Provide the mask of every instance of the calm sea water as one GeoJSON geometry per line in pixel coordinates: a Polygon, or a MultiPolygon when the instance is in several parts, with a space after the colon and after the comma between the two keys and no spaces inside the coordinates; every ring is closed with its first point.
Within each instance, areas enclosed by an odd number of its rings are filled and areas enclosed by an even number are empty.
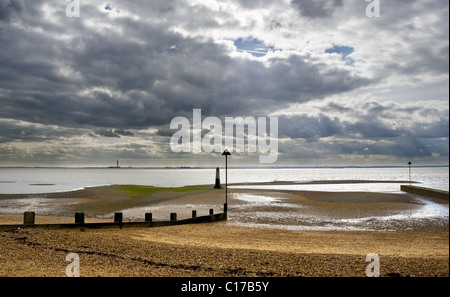
{"type": "MultiPolygon", "coordinates": [[[[0,168],[0,194],[17,194],[58,192],[97,186],[117,184],[132,184],[168,187],[175,187],[189,185],[214,184],[215,178],[215,169],[151,169],[123,168],[115,169],[107,168],[103,169],[85,168],[0,168]]],[[[409,173],[408,168],[305,168],[236,169],[228,168],[228,183],[238,183],[288,181],[296,182],[346,180],[409,181],[409,173]]],[[[449,167],[419,167],[411,169],[411,180],[419,182],[419,186],[429,187],[449,191],[449,167]]],[[[361,191],[361,184],[345,184],[343,185],[295,185],[287,188],[302,190],[340,191],[361,191]]],[[[399,191],[399,184],[364,184],[364,191],[379,191],[386,192],[399,191]]],[[[224,184],[225,172],[221,169],[221,180],[224,184]]]]}

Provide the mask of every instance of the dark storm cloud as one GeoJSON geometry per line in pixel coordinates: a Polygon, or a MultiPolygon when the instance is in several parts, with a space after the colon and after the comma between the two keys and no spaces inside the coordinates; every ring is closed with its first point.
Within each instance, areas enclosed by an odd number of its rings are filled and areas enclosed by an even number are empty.
{"type": "Polygon", "coordinates": [[[20,142],[40,142],[57,140],[63,138],[78,136],[82,135],[86,132],[83,130],[53,126],[45,126],[37,124],[30,123],[12,120],[0,120],[0,143],[5,143],[17,141],[20,142]]]}
{"type": "Polygon", "coordinates": [[[288,117],[286,116],[279,117],[279,125],[280,129],[279,134],[282,137],[307,139],[311,141],[317,140],[319,138],[341,135],[344,133],[344,126],[337,117],[331,118],[323,114],[319,114],[318,116],[310,116],[306,114],[288,117]]]}
{"type": "Polygon", "coordinates": [[[14,0],[4,0],[0,1],[0,21],[2,22],[9,23],[16,18],[18,14],[20,14],[23,9],[23,5],[22,1],[14,0]]]}
{"type": "Polygon", "coordinates": [[[134,133],[128,130],[120,129],[111,130],[113,129],[107,129],[99,128],[101,129],[97,129],[93,132],[91,132],[90,131],[89,136],[94,137],[101,136],[106,137],[119,138],[122,136],[134,136],[134,133]]]}
{"type": "MultiPolygon", "coordinates": [[[[306,140],[289,140],[280,142],[279,147],[280,154],[279,159],[282,163],[283,160],[299,160],[304,165],[315,165],[314,161],[327,160],[334,162],[338,161],[347,163],[344,156],[358,156],[362,157],[379,156],[383,157],[387,155],[386,152],[389,152],[389,156],[401,160],[408,158],[430,158],[437,154],[441,157],[448,158],[449,154],[447,140],[441,139],[427,139],[407,137],[391,138],[386,141],[372,142],[368,142],[355,139],[344,139],[334,138],[330,140],[319,140],[315,142],[309,142],[306,140]]],[[[356,164],[362,164],[359,160],[356,164]]]]}
{"type": "Polygon", "coordinates": [[[134,133],[128,130],[120,129],[116,129],[115,128],[114,133],[122,136],[134,136],[134,133]]]}
{"type": "Polygon", "coordinates": [[[418,104],[405,107],[391,102],[382,104],[377,102],[363,102],[359,104],[354,104],[350,107],[343,106],[336,102],[330,102],[319,109],[324,112],[315,115],[305,114],[301,114],[290,116],[279,116],[279,133],[280,137],[296,138],[311,141],[315,141],[320,138],[333,137],[338,137],[352,139],[368,140],[373,139],[389,139],[402,137],[411,138],[448,138],[449,130],[448,109],[440,109],[440,107],[424,107],[418,104]],[[350,119],[340,118],[332,114],[333,111],[338,115],[344,114],[350,119]]]}
{"type": "Polygon", "coordinates": [[[233,1],[238,3],[244,8],[250,9],[257,8],[262,8],[267,7],[274,4],[275,2],[271,0],[233,0],[233,1]]]}
{"type": "Polygon", "coordinates": [[[170,137],[174,134],[174,130],[173,129],[165,128],[160,128],[162,129],[158,129],[156,133],[157,135],[166,137],[170,137]]]}
{"type": "Polygon", "coordinates": [[[302,0],[292,0],[291,3],[299,12],[302,16],[310,18],[326,18],[332,16],[335,9],[341,8],[343,4],[343,0],[320,0],[316,1],[302,0]]]}
{"type": "MultiPolygon", "coordinates": [[[[66,1],[37,1],[0,0],[0,143],[54,141],[48,152],[35,151],[36,155],[51,157],[52,152],[62,157],[71,149],[55,150],[59,138],[82,136],[83,145],[67,153],[73,156],[97,156],[108,150],[108,158],[120,151],[128,157],[146,158],[149,144],[129,143],[125,146],[108,147],[104,143],[154,140],[163,142],[161,150],[166,149],[168,138],[174,131],[167,128],[175,115],[191,118],[193,108],[201,108],[203,117],[248,116],[264,116],[284,110],[295,116],[279,116],[280,151],[286,156],[296,157],[288,149],[294,147],[310,158],[326,155],[338,154],[412,156],[448,155],[448,109],[425,104],[428,98],[424,95],[419,104],[407,105],[377,101],[378,96],[368,90],[365,102],[351,104],[347,93],[356,90],[364,92],[366,86],[376,90],[379,83],[395,84],[402,79],[417,82],[419,88],[422,81],[448,81],[448,1],[381,1],[382,19],[369,19],[364,15],[368,1],[350,0],[291,1],[282,4],[266,0],[211,3],[169,0],[110,2],[81,1],[81,18],[69,18],[65,15],[66,1]],[[255,41],[251,48],[264,45],[264,51],[255,57],[238,50],[232,42],[250,37],[255,41]],[[302,112],[303,105],[328,100],[310,113],[302,112]],[[344,98],[342,101],[326,99],[334,96],[344,98]]],[[[11,151],[10,147],[3,146],[2,152],[11,151]]],[[[172,154],[176,159],[184,156],[172,154]]]]}
{"type": "MultiPolygon", "coordinates": [[[[22,24],[32,23],[44,26],[44,32],[14,28],[10,28],[0,37],[2,45],[0,79],[0,87],[9,92],[0,94],[0,99],[9,108],[0,110],[0,116],[34,122],[72,126],[95,126],[99,127],[122,126],[141,128],[168,123],[176,115],[184,115],[191,112],[193,108],[202,108],[204,113],[217,116],[232,114],[260,112],[294,102],[303,102],[354,89],[370,83],[368,79],[356,76],[347,70],[328,65],[309,56],[290,55],[285,58],[272,58],[267,63],[230,57],[225,47],[208,39],[186,37],[174,32],[161,23],[143,23],[125,17],[114,19],[102,13],[95,7],[84,5],[80,20],[66,18],[62,12],[59,25],[45,23],[25,13],[31,4],[27,3],[27,7],[23,11],[22,24]],[[100,30],[82,23],[83,17],[101,21],[114,27],[100,30]],[[57,38],[57,34],[70,35],[69,39],[57,38]],[[114,31],[117,26],[126,34],[114,31]]],[[[167,13],[168,6],[162,12],[167,13]]]]}
{"type": "Polygon", "coordinates": [[[336,153],[344,154],[377,155],[386,155],[387,150],[390,156],[401,158],[431,157],[433,153],[437,153],[441,156],[448,157],[448,147],[445,142],[445,141],[437,139],[432,140],[412,137],[400,137],[391,139],[385,142],[378,142],[367,144],[362,143],[364,142],[352,141],[337,141],[333,143],[333,147],[336,153]]]}
{"type": "Polygon", "coordinates": [[[106,137],[111,137],[120,138],[120,135],[119,135],[112,131],[112,129],[97,129],[95,132],[96,135],[106,137]]]}
{"type": "Polygon", "coordinates": [[[449,131],[448,108],[437,106],[423,107],[421,103],[405,106],[390,102],[382,104],[377,102],[363,102],[345,106],[336,102],[330,102],[319,109],[329,114],[321,113],[313,115],[305,114],[279,117],[279,136],[286,141],[280,141],[280,160],[294,158],[314,159],[329,156],[338,155],[383,156],[388,152],[390,156],[398,158],[423,158],[437,155],[444,158],[448,157],[448,139],[449,131]],[[333,115],[344,115],[350,119],[339,118],[333,115]]]}

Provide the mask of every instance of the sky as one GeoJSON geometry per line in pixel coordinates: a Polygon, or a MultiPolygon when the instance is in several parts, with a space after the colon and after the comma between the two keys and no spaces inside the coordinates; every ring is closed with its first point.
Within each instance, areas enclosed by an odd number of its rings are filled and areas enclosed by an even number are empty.
{"type": "MultiPolygon", "coordinates": [[[[230,0],[160,0],[112,1],[80,0],[77,14],[74,0],[0,0],[0,166],[112,166],[119,160],[121,166],[219,166],[224,162],[220,152],[174,152],[169,145],[177,129],[170,129],[173,118],[183,117],[193,123],[193,109],[201,109],[202,120],[212,116],[225,123],[226,117],[278,118],[277,159],[271,166],[401,166],[411,162],[415,165],[449,165],[449,2],[445,0],[317,0],[230,0]]],[[[230,147],[229,166],[260,166],[259,157],[263,152],[236,152],[230,147]]],[[[202,127],[201,136],[212,133],[210,127],[202,127]]]]}

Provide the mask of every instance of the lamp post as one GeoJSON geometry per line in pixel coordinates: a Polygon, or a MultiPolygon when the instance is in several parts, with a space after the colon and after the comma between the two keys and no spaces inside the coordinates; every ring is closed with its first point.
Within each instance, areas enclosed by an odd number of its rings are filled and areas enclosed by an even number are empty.
{"type": "Polygon", "coordinates": [[[410,162],[408,162],[409,170],[409,176],[410,186],[411,184],[411,167],[412,163],[410,162]]]}
{"type": "Polygon", "coordinates": [[[225,156],[226,173],[225,176],[226,185],[225,188],[225,197],[224,212],[227,212],[227,204],[228,206],[227,199],[227,157],[232,154],[226,149],[225,149],[223,153],[221,154],[225,156]]]}

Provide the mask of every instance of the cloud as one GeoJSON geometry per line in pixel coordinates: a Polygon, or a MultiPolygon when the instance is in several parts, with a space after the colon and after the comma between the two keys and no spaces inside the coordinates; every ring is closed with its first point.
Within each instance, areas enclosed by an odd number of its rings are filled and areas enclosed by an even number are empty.
{"type": "Polygon", "coordinates": [[[109,130],[105,129],[97,129],[95,132],[95,134],[100,136],[107,137],[113,137],[120,138],[120,135],[117,134],[110,129],[109,130]]]}
{"type": "Polygon", "coordinates": [[[343,4],[343,0],[321,0],[317,1],[299,0],[292,0],[291,3],[299,12],[303,16],[309,18],[327,18],[332,16],[334,11],[339,8],[342,8],[343,4]]]}
{"type": "Polygon", "coordinates": [[[85,134],[86,131],[82,129],[67,128],[54,125],[46,125],[11,119],[0,119],[0,143],[19,142],[27,143],[28,142],[59,140],[64,138],[75,137],[85,134]]]}
{"type": "Polygon", "coordinates": [[[305,114],[290,117],[284,116],[279,117],[279,126],[281,130],[279,133],[280,137],[297,138],[306,139],[310,141],[315,141],[319,138],[334,136],[344,133],[344,126],[337,117],[331,118],[323,114],[319,114],[318,116],[310,116],[305,114]]]}
{"type": "Polygon", "coordinates": [[[128,130],[120,129],[115,129],[114,132],[116,134],[124,136],[134,136],[134,133],[128,130]]]}
{"type": "MultiPolygon", "coordinates": [[[[148,24],[125,18],[121,19],[105,19],[103,26],[115,25],[122,29],[118,32],[114,30],[98,33],[98,28],[87,25],[68,29],[66,34],[73,36],[68,40],[56,39],[53,34],[54,26],[47,32],[38,35],[31,31],[16,30],[8,33],[2,38],[9,51],[16,53],[12,56],[1,55],[3,69],[0,73],[3,87],[9,90],[9,95],[0,97],[9,108],[0,112],[0,116],[7,118],[11,117],[48,124],[78,126],[91,125],[106,127],[115,125],[141,128],[170,122],[175,115],[190,112],[193,108],[202,107],[205,112],[218,116],[237,113],[261,112],[271,106],[279,107],[294,102],[304,102],[347,91],[369,84],[370,80],[360,76],[347,69],[325,63],[312,55],[291,52],[270,57],[263,61],[231,57],[228,47],[208,39],[185,37],[159,24],[148,24]]],[[[89,12],[90,16],[95,19],[103,15],[99,12],[89,12]]]]}
{"type": "Polygon", "coordinates": [[[131,159],[133,151],[139,159],[146,148],[159,152],[161,158],[184,159],[168,150],[169,123],[176,115],[191,118],[193,108],[201,108],[203,116],[227,117],[280,115],[279,130],[284,142],[284,157],[295,159],[295,151],[287,152],[289,142],[306,156],[335,154],[338,160],[344,155],[366,156],[382,153],[395,159],[406,154],[421,156],[430,155],[448,156],[448,106],[448,1],[440,0],[414,1],[381,1],[381,18],[369,18],[364,14],[368,2],[356,0],[286,1],[169,1],[165,0],[114,2],[81,1],[81,18],[68,18],[65,13],[66,2],[0,0],[0,129],[0,143],[3,149],[2,159],[6,159],[15,146],[21,151],[26,151],[21,145],[26,142],[40,156],[58,154],[57,143],[66,146],[69,139],[83,144],[66,155],[92,157],[102,150],[126,153],[131,159]],[[140,151],[122,145],[127,141],[140,147],[140,151]],[[46,140],[51,146],[43,145],[46,140]]]}
{"type": "Polygon", "coordinates": [[[448,137],[449,133],[448,106],[442,102],[435,102],[426,108],[419,103],[411,103],[403,106],[393,102],[367,102],[363,100],[354,102],[345,105],[332,101],[316,105],[317,114],[303,113],[292,115],[283,115],[279,116],[280,153],[279,161],[288,160],[295,157],[313,160],[332,156],[344,158],[348,158],[344,156],[363,156],[372,158],[389,155],[398,159],[405,158],[422,158],[436,156],[448,158],[448,137]]]}
{"type": "Polygon", "coordinates": [[[120,129],[115,129],[114,131],[111,129],[96,129],[95,132],[90,132],[89,135],[93,137],[101,136],[106,137],[120,138],[122,136],[134,136],[134,133],[128,130],[120,129]]]}
{"type": "Polygon", "coordinates": [[[315,108],[319,113],[315,114],[301,113],[289,116],[283,115],[279,116],[280,128],[280,135],[292,138],[322,138],[332,136],[346,137],[354,139],[371,139],[401,137],[442,138],[448,137],[449,131],[449,124],[447,115],[448,107],[442,102],[436,102],[432,105],[425,107],[420,103],[411,103],[405,106],[394,102],[368,102],[363,101],[353,101],[349,106],[340,104],[334,101],[326,102],[323,106],[319,105],[315,108]]]}
{"type": "Polygon", "coordinates": [[[18,0],[1,0],[0,3],[0,21],[8,24],[17,19],[20,14],[23,10],[24,9],[24,5],[22,1],[18,0]]]}

